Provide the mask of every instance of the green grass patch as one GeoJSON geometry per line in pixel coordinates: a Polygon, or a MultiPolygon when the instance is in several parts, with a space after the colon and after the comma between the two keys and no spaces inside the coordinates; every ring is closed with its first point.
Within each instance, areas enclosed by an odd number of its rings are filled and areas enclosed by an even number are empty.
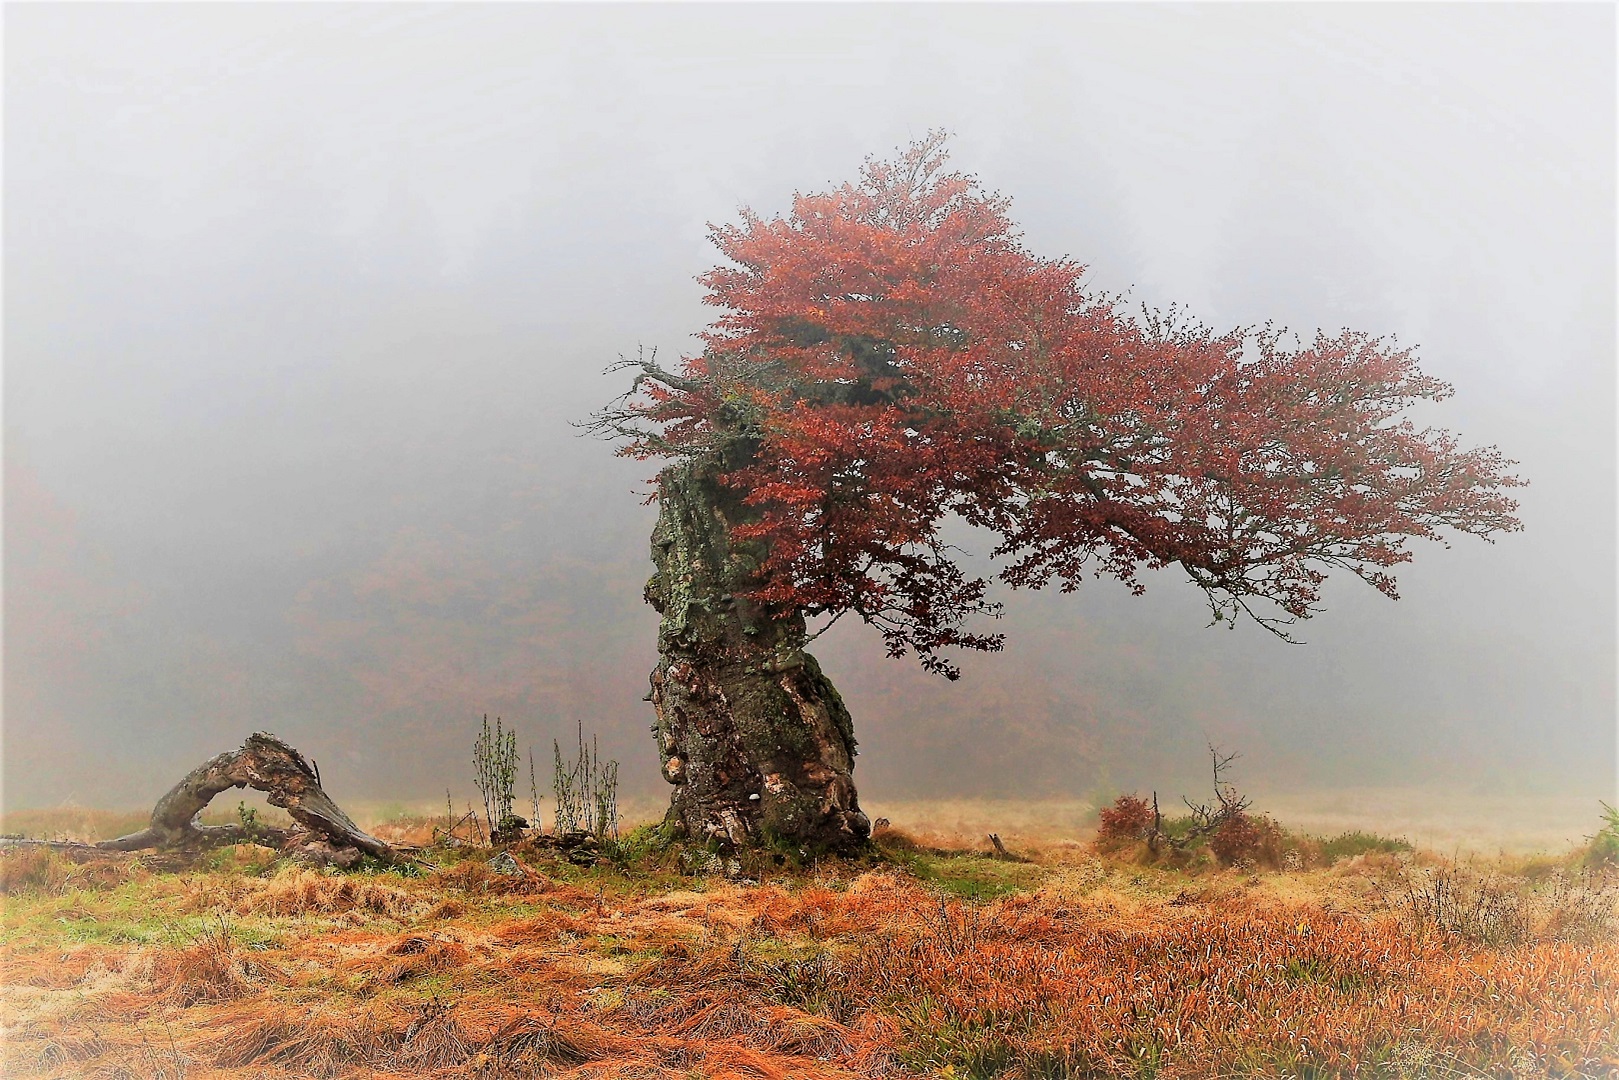
{"type": "Polygon", "coordinates": [[[1012,861],[972,852],[953,852],[920,847],[906,839],[896,840],[885,837],[876,844],[884,861],[900,867],[918,879],[929,883],[955,898],[978,902],[991,900],[1008,894],[1033,891],[1045,877],[1041,868],[1029,863],[1012,861]]]}
{"type": "Polygon", "coordinates": [[[1370,853],[1383,853],[1390,854],[1413,851],[1413,845],[1403,838],[1392,838],[1358,830],[1352,830],[1319,842],[1322,861],[1329,865],[1338,861],[1370,853]]]}
{"type": "Polygon", "coordinates": [[[54,894],[14,894],[7,897],[4,924],[0,928],[0,943],[54,948],[70,944],[145,945],[184,947],[205,936],[227,935],[236,943],[251,949],[280,948],[288,934],[307,934],[311,927],[309,920],[292,917],[249,917],[182,910],[180,892],[165,878],[150,877],[145,880],[126,882],[114,888],[90,889],[71,888],[54,894]]]}

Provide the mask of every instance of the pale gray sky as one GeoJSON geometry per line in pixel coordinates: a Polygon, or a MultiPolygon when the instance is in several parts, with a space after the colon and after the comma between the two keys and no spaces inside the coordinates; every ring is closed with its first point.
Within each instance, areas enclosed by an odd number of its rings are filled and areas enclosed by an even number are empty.
{"type": "Polygon", "coordinates": [[[1166,576],[1137,601],[1114,585],[1012,600],[1006,654],[967,658],[965,680],[948,685],[883,656],[873,633],[841,625],[817,650],[856,714],[863,792],[1089,792],[1198,769],[1206,736],[1242,750],[1254,785],[1420,782],[1611,793],[1615,759],[1615,27],[1610,5],[365,5],[9,6],[5,12],[5,802],[146,804],[193,762],[268,727],[314,754],[340,791],[405,799],[471,789],[469,750],[478,715],[499,712],[540,748],[584,718],[636,789],[659,792],[644,692],[656,621],[640,600],[652,512],[637,496],[650,472],[568,427],[620,389],[600,369],[643,343],[677,355],[711,316],[693,279],[716,259],[704,229],[747,204],[767,214],[937,126],[954,131],[955,164],[1008,195],[1033,251],[1087,261],[1096,285],[1158,306],[1178,301],[1215,325],[1259,321],[1396,333],[1459,392],[1428,418],[1521,461],[1525,533],[1419,552],[1395,604],[1347,581],[1293,649],[1255,629],[1207,630],[1200,598],[1166,576]]]}

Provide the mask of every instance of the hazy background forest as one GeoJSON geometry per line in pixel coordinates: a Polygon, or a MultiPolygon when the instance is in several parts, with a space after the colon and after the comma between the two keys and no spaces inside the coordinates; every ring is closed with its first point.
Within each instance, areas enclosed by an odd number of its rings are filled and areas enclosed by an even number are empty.
{"type": "Polygon", "coordinates": [[[1337,581],[1295,648],[1252,626],[1209,630],[1203,600],[1180,579],[1150,576],[1143,599],[1105,582],[1074,595],[1009,595],[1005,654],[965,657],[954,685],[883,657],[874,633],[842,624],[815,649],[855,714],[862,795],[1088,795],[1196,773],[1207,738],[1244,752],[1240,778],[1261,790],[1368,785],[1612,797],[1615,775],[1615,428],[1614,10],[1606,5],[1434,6],[114,6],[12,6],[5,11],[5,806],[146,804],[186,768],[262,727],[315,755],[336,794],[405,801],[471,791],[470,746],[481,714],[501,715],[543,752],[583,720],[634,794],[663,796],[644,695],[657,618],[641,601],[653,509],[641,502],[653,465],[623,461],[570,427],[624,387],[601,368],[642,344],[675,357],[711,317],[692,278],[715,261],[704,228],[748,204],[767,215],[937,125],[955,131],[954,164],[1008,195],[1032,251],[1087,261],[1095,285],[1161,307],[1177,301],[1216,326],[1258,321],[1399,333],[1458,394],[1428,418],[1521,461],[1524,533],[1420,551],[1394,604],[1355,581],[1337,581]]]}

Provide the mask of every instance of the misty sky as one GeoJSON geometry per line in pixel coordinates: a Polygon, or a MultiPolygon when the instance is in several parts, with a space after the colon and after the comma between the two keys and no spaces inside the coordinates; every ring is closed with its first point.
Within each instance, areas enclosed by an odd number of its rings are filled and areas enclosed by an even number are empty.
{"type": "Polygon", "coordinates": [[[314,755],[339,799],[471,795],[470,748],[479,715],[501,714],[541,751],[583,719],[636,792],[661,792],[645,694],[657,618],[644,604],[651,464],[622,461],[572,427],[624,386],[601,369],[644,344],[673,359],[712,316],[693,278],[716,261],[705,230],[748,205],[768,215],[937,126],[953,131],[953,164],[1007,195],[1033,252],[1085,261],[1094,285],[1158,307],[1177,301],[1215,326],[1262,322],[1395,333],[1458,393],[1422,416],[1520,461],[1524,531],[1492,544],[1420,545],[1393,604],[1356,581],[1334,581],[1296,648],[1252,626],[1209,630],[1203,598],[1173,574],[1150,575],[1140,600],[1115,583],[1009,598],[1006,653],[966,657],[958,684],[884,658],[874,632],[842,624],[815,649],[855,714],[863,794],[1100,794],[1198,771],[1207,738],[1238,750],[1250,786],[1422,783],[1501,791],[1574,790],[1612,798],[1615,762],[1615,18],[1611,5],[366,6],[7,6],[5,16],[4,368],[5,804],[147,805],[191,765],[267,728],[314,755]]]}

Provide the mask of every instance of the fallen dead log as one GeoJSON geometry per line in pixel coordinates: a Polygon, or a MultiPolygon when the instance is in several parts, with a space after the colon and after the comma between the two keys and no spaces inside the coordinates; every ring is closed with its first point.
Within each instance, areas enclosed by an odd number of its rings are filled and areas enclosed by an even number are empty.
{"type": "Polygon", "coordinates": [[[31,838],[20,835],[6,834],[0,836],[0,847],[16,848],[31,847],[41,847],[66,851],[79,851],[95,853],[101,850],[96,844],[76,841],[31,838]]]}
{"type": "Polygon", "coordinates": [[[147,829],[94,845],[101,850],[190,849],[250,841],[283,848],[300,844],[319,853],[320,849],[358,851],[394,865],[415,862],[406,851],[367,834],[321,789],[318,773],[298,752],[276,736],[261,732],[251,735],[241,748],[211,758],[183,778],[155,806],[147,829]],[[244,787],[262,791],[271,805],[285,809],[302,830],[289,830],[232,824],[205,827],[195,819],[214,797],[227,789],[244,787]]]}

